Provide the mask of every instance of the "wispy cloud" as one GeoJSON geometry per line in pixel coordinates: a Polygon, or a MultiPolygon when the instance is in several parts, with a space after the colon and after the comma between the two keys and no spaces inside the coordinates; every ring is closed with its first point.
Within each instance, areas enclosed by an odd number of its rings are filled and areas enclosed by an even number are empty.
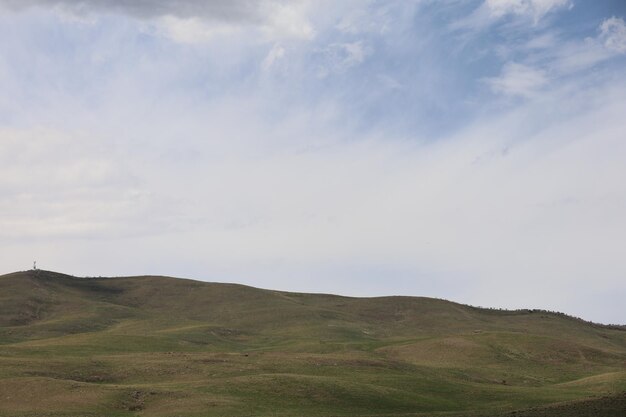
{"type": "Polygon", "coordinates": [[[545,72],[522,64],[512,62],[505,65],[499,77],[485,79],[494,92],[513,96],[517,95],[525,97],[530,97],[547,84],[549,80],[545,72]]]}
{"type": "Polygon", "coordinates": [[[262,63],[262,68],[267,71],[274,65],[274,63],[281,59],[285,56],[286,51],[284,47],[276,43],[268,53],[262,63]]]}
{"type": "Polygon", "coordinates": [[[551,12],[567,6],[571,6],[571,0],[485,0],[484,6],[488,9],[491,17],[496,18],[500,18],[509,14],[530,16],[536,21],[540,20],[542,17],[551,12]]]}
{"type": "Polygon", "coordinates": [[[10,10],[23,10],[35,8],[51,9],[64,14],[78,16],[92,16],[99,13],[118,14],[150,21],[156,28],[155,32],[164,35],[177,42],[196,44],[208,41],[219,35],[226,35],[245,29],[257,29],[271,40],[288,38],[309,39],[313,37],[315,32],[307,17],[311,2],[307,0],[286,1],[282,0],[263,0],[259,1],[241,0],[185,0],[173,2],[162,1],[102,0],[75,1],[71,0],[55,0],[51,1],[37,0],[16,1],[12,0],[0,0],[0,6],[10,10]]]}
{"type": "Polygon", "coordinates": [[[321,57],[318,72],[318,77],[325,77],[332,73],[342,73],[357,65],[361,64],[366,58],[373,51],[361,41],[357,41],[350,43],[334,43],[327,46],[318,52],[321,57]]]}
{"type": "Polygon", "coordinates": [[[533,97],[547,88],[555,87],[552,82],[558,83],[562,79],[577,74],[583,76],[586,71],[626,52],[626,26],[622,19],[610,18],[603,21],[597,29],[597,34],[582,39],[568,40],[559,39],[553,34],[548,32],[532,38],[527,42],[510,51],[509,54],[523,57],[521,62],[507,61],[503,66],[500,74],[496,77],[488,77],[484,80],[494,92],[512,96],[533,97]]]}
{"type": "Polygon", "coordinates": [[[559,10],[572,7],[572,2],[569,0],[484,0],[468,15],[457,19],[450,25],[454,29],[459,29],[484,30],[500,22],[504,19],[511,18],[519,20],[525,23],[529,23],[533,26],[537,26],[546,16],[559,10]]]}
{"type": "MultiPolygon", "coordinates": [[[[141,227],[140,220],[155,203],[149,194],[142,191],[137,179],[125,164],[117,159],[116,149],[105,142],[86,138],[84,134],[45,129],[2,129],[0,133],[0,160],[2,164],[2,175],[0,179],[0,191],[4,197],[0,206],[2,214],[0,244],[6,244],[7,239],[14,241],[35,240],[46,240],[62,238],[117,238],[147,233],[154,234],[155,230],[150,227],[141,227]]],[[[160,221],[153,217],[152,225],[160,221]]]]}
{"type": "Polygon", "coordinates": [[[613,17],[606,20],[601,24],[600,29],[601,33],[600,38],[604,41],[604,45],[609,49],[621,53],[626,53],[626,24],[622,18],[613,17]]]}

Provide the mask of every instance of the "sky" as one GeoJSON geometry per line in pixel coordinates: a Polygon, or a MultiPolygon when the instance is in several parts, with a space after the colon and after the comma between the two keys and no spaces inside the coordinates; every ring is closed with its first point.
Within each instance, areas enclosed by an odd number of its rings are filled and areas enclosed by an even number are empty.
{"type": "Polygon", "coordinates": [[[294,291],[335,293],[354,296],[403,295],[438,297],[479,306],[557,310],[597,322],[626,324],[626,95],[626,3],[622,0],[177,0],[0,0],[0,273],[39,267],[81,276],[166,275],[294,291]]]}

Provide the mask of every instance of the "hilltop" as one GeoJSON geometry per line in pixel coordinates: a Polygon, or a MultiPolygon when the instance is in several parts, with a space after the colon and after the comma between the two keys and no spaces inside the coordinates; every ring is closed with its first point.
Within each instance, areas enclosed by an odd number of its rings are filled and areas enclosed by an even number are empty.
{"type": "Polygon", "coordinates": [[[418,297],[353,298],[333,295],[293,293],[259,289],[242,285],[213,283],[165,277],[79,278],[47,271],[27,271],[0,276],[0,399],[0,416],[254,416],[409,415],[451,413],[458,415],[491,415],[529,408],[528,415],[563,409],[572,417],[603,407],[617,416],[625,410],[622,392],[626,391],[626,332],[623,327],[599,325],[557,313],[531,310],[510,311],[483,309],[437,299],[418,297]]]}

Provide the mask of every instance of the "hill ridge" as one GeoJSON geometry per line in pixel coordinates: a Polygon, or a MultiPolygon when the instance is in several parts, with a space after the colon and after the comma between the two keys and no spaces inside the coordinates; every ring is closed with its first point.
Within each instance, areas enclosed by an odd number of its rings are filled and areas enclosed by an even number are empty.
{"type": "Polygon", "coordinates": [[[622,407],[623,401],[614,396],[626,391],[626,332],[623,328],[590,323],[562,314],[525,310],[489,310],[435,298],[402,296],[354,297],[269,290],[233,283],[215,283],[161,276],[86,278],[39,270],[0,275],[0,399],[0,417],[60,416],[125,417],[291,416],[406,415],[494,415],[516,410],[533,409],[529,415],[543,412],[541,407],[555,402],[572,417],[571,410],[588,410],[600,404],[591,398],[607,396],[601,407],[622,407]],[[36,394],[31,401],[10,400],[36,394]]]}
{"type": "Polygon", "coordinates": [[[236,286],[254,290],[270,292],[276,294],[308,296],[333,297],[355,300],[400,300],[404,299],[416,301],[421,299],[441,301],[462,307],[477,310],[481,312],[492,312],[496,314],[547,314],[569,319],[604,328],[626,331],[626,324],[596,322],[563,312],[538,308],[526,308],[510,309],[470,305],[438,297],[417,296],[411,295],[354,296],[329,293],[311,293],[264,288],[233,282],[223,282],[207,281],[191,278],[174,277],[163,275],[104,276],[77,276],[49,270],[38,269],[30,270],[18,271],[0,275],[0,277],[24,274],[24,275],[45,278],[67,278],[81,280],[107,280],[162,279],[186,281],[194,283],[213,285],[236,286]]]}

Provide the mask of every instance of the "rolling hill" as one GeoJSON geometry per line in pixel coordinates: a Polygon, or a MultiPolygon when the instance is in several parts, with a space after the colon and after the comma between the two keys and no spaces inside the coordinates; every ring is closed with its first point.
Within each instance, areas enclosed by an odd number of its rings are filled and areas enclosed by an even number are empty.
{"type": "Polygon", "coordinates": [[[211,283],[164,277],[79,278],[42,270],[0,275],[0,416],[388,416],[411,415],[498,416],[516,412],[515,416],[626,416],[626,328],[600,325],[556,313],[529,310],[511,311],[482,309],[437,299],[414,297],[357,298],[264,290],[240,285],[211,283]]]}

